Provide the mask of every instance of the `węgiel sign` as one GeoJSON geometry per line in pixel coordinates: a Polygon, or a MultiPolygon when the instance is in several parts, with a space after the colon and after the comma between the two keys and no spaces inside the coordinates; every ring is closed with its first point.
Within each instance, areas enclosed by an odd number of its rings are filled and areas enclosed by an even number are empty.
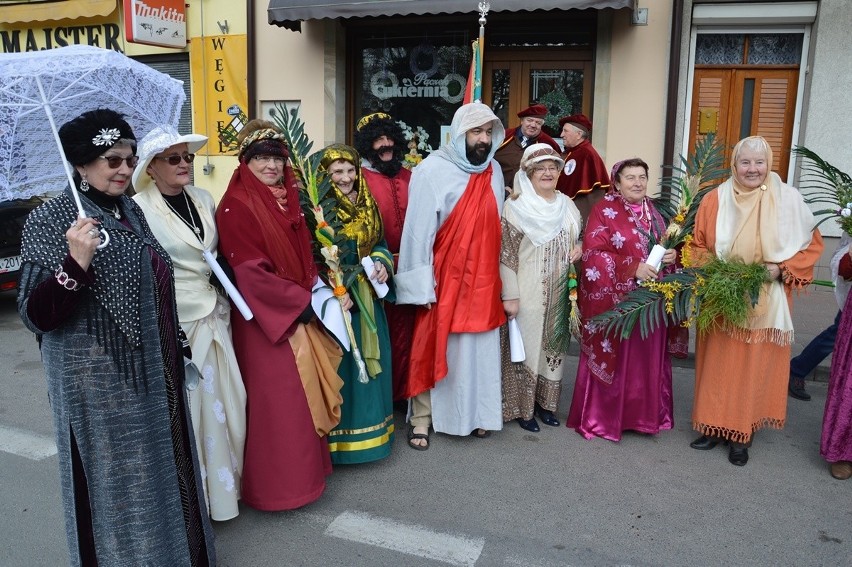
{"type": "Polygon", "coordinates": [[[185,0],[123,0],[125,18],[125,33],[127,41],[137,43],[166,47],[185,48],[187,43],[186,20],[186,7],[185,0]]]}

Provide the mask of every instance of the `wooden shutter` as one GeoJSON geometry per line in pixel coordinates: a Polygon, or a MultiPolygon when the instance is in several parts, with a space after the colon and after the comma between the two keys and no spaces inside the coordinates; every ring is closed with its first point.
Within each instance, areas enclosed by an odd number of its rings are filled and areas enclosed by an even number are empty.
{"type": "Polygon", "coordinates": [[[785,179],[790,157],[790,146],[795,108],[796,86],[799,72],[793,70],[765,71],[754,72],[756,83],[756,102],[752,122],[752,135],[759,135],[766,138],[773,150],[774,156],[772,169],[785,179]]]}

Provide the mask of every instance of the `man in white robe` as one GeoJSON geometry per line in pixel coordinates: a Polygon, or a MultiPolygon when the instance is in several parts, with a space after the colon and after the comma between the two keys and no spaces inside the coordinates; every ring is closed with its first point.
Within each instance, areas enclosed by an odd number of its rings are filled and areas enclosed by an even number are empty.
{"type": "Polygon", "coordinates": [[[456,112],[451,125],[451,141],[428,156],[413,172],[409,188],[409,202],[402,234],[398,272],[395,279],[398,302],[423,306],[417,316],[409,390],[410,404],[409,445],[418,450],[428,449],[430,423],[436,432],[483,437],[490,431],[502,429],[499,326],[506,320],[500,299],[499,264],[500,234],[499,225],[504,193],[504,182],[500,165],[492,159],[505,130],[489,106],[475,102],[463,106],[456,112]],[[415,378],[415,359],[419,352],[421,376],[430,375],[421,380],[415,378]],[[454,332],[459,329],[473,329],[477,332],[454,332]]]}

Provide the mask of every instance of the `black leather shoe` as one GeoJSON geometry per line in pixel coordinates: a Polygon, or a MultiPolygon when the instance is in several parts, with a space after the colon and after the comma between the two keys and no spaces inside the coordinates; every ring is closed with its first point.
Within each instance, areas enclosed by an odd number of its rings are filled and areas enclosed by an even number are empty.
{"type": "Polygon", "coordinates": [[[534,432],[539,432],[540,428],[538,422],[533,417],[529,420],[525,420],[521,418],[517,418],[516,420],[519,424],[521,428],[527,431],[534,432]]]}
{"type": "Polygon", "coordinates": [[[536,405],[535,414],[538,418],[539,417],[544,424],[550,426],[555,427],[560,425],[560,421],[557,419],[552,411],[546,410],[536,405]]]}
{"type": "Polygon", "coordinates": [[[748,451],[747,447],[737,447],[733,444],[730,446],[728,459],[731,464],[738,466],[745,466],[747,463],[749,458],[748,451]]]}
{"type": "Polygon", "coordinates": [[[804,388],[804,380],[800,378],[791,377],[789,382],[788,391],[790,396],[796,399],[804,401],[809,401],[811,397],[804,388]]]}
{"type": "Polygon", "coordinates": [[[697,450],[709,450],[714,448],[719,442],[719,440],[702,435],[702,436],[696,439],[690,443],[690,447],[697,450]]]}

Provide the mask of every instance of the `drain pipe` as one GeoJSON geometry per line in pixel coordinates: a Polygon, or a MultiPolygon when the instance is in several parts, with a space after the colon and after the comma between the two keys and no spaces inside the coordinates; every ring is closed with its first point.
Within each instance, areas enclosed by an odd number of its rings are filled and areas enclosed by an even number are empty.
{"type": "Polygon", "coordinates": [[[255,16],[255,0],[249,0],[247,3],[247,39],[248,43],[247,48],[247,74],[246,78],[247,84],[247,107],[246,112],[248,119],[257,118],[256,82],[256,47],[255,16]]]}
{"type": "MultiPolygon", "coordinates": [[[[677,121],[678,97],[678,91],[680,83],[680,67],[682,51],[681,46],[682,45],[684,0],[674,0],[671,33],[668,80],[667,101],[663,156],[663,163],[668,164],[673,160],[676,135],[679,125],[677,121]]],[[[662,175],[667,177],[673,174],[672,165],[664,165],[662,175]]]]}

